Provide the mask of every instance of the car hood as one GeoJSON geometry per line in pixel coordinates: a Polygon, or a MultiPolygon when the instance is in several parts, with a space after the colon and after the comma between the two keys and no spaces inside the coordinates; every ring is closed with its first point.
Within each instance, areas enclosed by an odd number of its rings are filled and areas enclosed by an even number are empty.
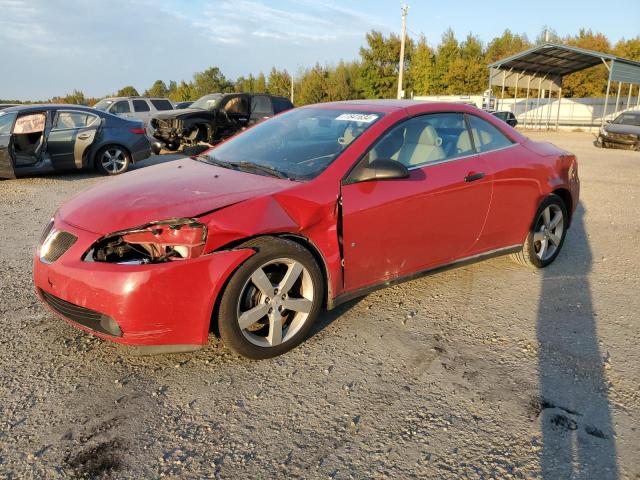
{"type": "Polygon", "coordinates": [[[187,158],[137,170],[116,178],[105,181],[80,193],[67,202],[58,210],[57,218],[75,227],[103,235],[161,220],[186,217],[192,218],[248,199],[281,191],[293,186],[294,182],[222,168],[187,158]]]}
{"type": "Polygon", "coordinates": [[[213,115],[212,111],[202,109],[194,108],[188,108],[186,109],[182,109],[170,110],[154,115],[154,118],[159,119],[187,118],[193,116],[208,116],[213,115]]]}
{"type": "Polygon", "coordinates": [[[606,131],[610,133],[627,134],[636,135],[640,135],[640,126],[620,124],[609,123],[604,127],[606,131]]]}

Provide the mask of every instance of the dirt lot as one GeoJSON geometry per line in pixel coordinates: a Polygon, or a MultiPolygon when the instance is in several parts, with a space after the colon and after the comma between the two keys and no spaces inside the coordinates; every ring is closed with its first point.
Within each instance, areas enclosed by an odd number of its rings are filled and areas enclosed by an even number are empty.
{"type": "Polygon", "coordinates": [[[136,358],[122,348],[97,340],[66,325],[38,303],[31,281],[31,255],[42,228],[57,206],[79,190],[106,179],[88,173],[0,182],[0,285],[0,478],[155,478],[163,476],[181,478],[449,478],[640,479],[640,248],[640,153],[595,149],[587,133],[533,134],[577,153],[583,190],[581,205],[558,260],[545,271],[531,271],[500,258],[438,274],[381,291],[323,315],[307,342],[287,355],[270,361],[252,362],[234,357],[214,338],[198,353],[136,358]]]}

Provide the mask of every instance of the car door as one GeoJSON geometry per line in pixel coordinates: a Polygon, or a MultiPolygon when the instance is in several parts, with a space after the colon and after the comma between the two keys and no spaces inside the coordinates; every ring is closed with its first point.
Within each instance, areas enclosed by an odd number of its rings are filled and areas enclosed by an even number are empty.
{"type": "Polygon", "coordinates": [[[254,124],[272,116],[273,116],[273,109],[272,102],[270,97],[266,95],[253,95],[251,101],[251,107],[250,124],[254,124]]]}
{"type": "Polygon", "coordinates": [[[100,117],[90,112],[69,109],[57,110],[47,142],[47,151],[51,159],[52,165],[57,169],[79,169],[83,167],[83,160],[89,149],[95,140],[102,122],[100,117]]]}
{"type": "Polygon", "coordinates": [[[130,102],[132,103],[133,111],[132,118],[140,120],[144,123],[145,127],[149,124],[151,117],[151,109],[146,99],[134,99],[130,102]]]}
{"type": "Polygon", "coordinates": [[[17,117],[17,112],[5,112],[0,115],[0,178],[15,178],[13,163],[10,152],[11,150],[11,134],[13,126],[17,117]]]}
{"type": "Polygon", "coordinates": [[[492,186],[491,178],[485,174],[484,161],[476,154],[466,121],[461,113],[437,113],[417,116],[401,122],[389,130],[365,155],[361,161],[368,162],[383,158],[400,161],[409,169],[410,175],[407,179],[377,180],[355,183],[344,181],[341,189],[345,282],[345,291],[351,291],[451,262],[464,256],[479,238],[490,206],[492,186]]]}

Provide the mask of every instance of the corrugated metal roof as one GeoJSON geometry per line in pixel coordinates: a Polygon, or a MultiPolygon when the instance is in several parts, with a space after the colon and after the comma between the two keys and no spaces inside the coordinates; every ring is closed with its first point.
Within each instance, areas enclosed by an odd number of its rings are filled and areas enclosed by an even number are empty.
{"type": "Polygon", "coordinates": [[[508,69],[513,68],[514,71],[524,71],[531,74],[536,73],[558,75],[564,76],[602,63],[604,61],[613,61],[615,65],[623,65],[629,68],[625,68],[624,82],[640,83],[640,62],[634,61],[613,55],[603,53],[571,46],[550,43],[545,43],[488,65],[493,68],[508,69]]]}

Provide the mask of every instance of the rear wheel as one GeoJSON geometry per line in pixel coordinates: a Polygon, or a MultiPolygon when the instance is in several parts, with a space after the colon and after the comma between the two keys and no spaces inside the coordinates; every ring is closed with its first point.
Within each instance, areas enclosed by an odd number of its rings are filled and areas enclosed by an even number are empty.
{"type": "Polygon", "coordinates": [[[242,244],[239,248],[253,248],[257,250],[233,275],[223,293],[218,310],[218,326],[222,339],[227,346],[238,354],[251,359],[263,359],[279,355],[293,348],[303,341],[319,313],[324,292],[323,277],[312,254],[296,242],[272,237],[265,237],[242,244]]]}
{"type": "Polygon", "coordinates": [[[130,155],[123,147],[117,146],[108,146],[101,149],[96,156],[95,164],[98,171],[106,175],[117,175],[127,171],[130,165],[130,155]]]}
{"type": "Polygon", "coordinates": [[[535,219],[524,243],[522,250],[511,255],[512,259],[521,264],[538,268],[543,268],[553,262],[558,255],[564,242],[568,225],[568,216],[567,209],[562,199],[556,194],[552,194],[543,201],[537,212],[535,219]]]}

